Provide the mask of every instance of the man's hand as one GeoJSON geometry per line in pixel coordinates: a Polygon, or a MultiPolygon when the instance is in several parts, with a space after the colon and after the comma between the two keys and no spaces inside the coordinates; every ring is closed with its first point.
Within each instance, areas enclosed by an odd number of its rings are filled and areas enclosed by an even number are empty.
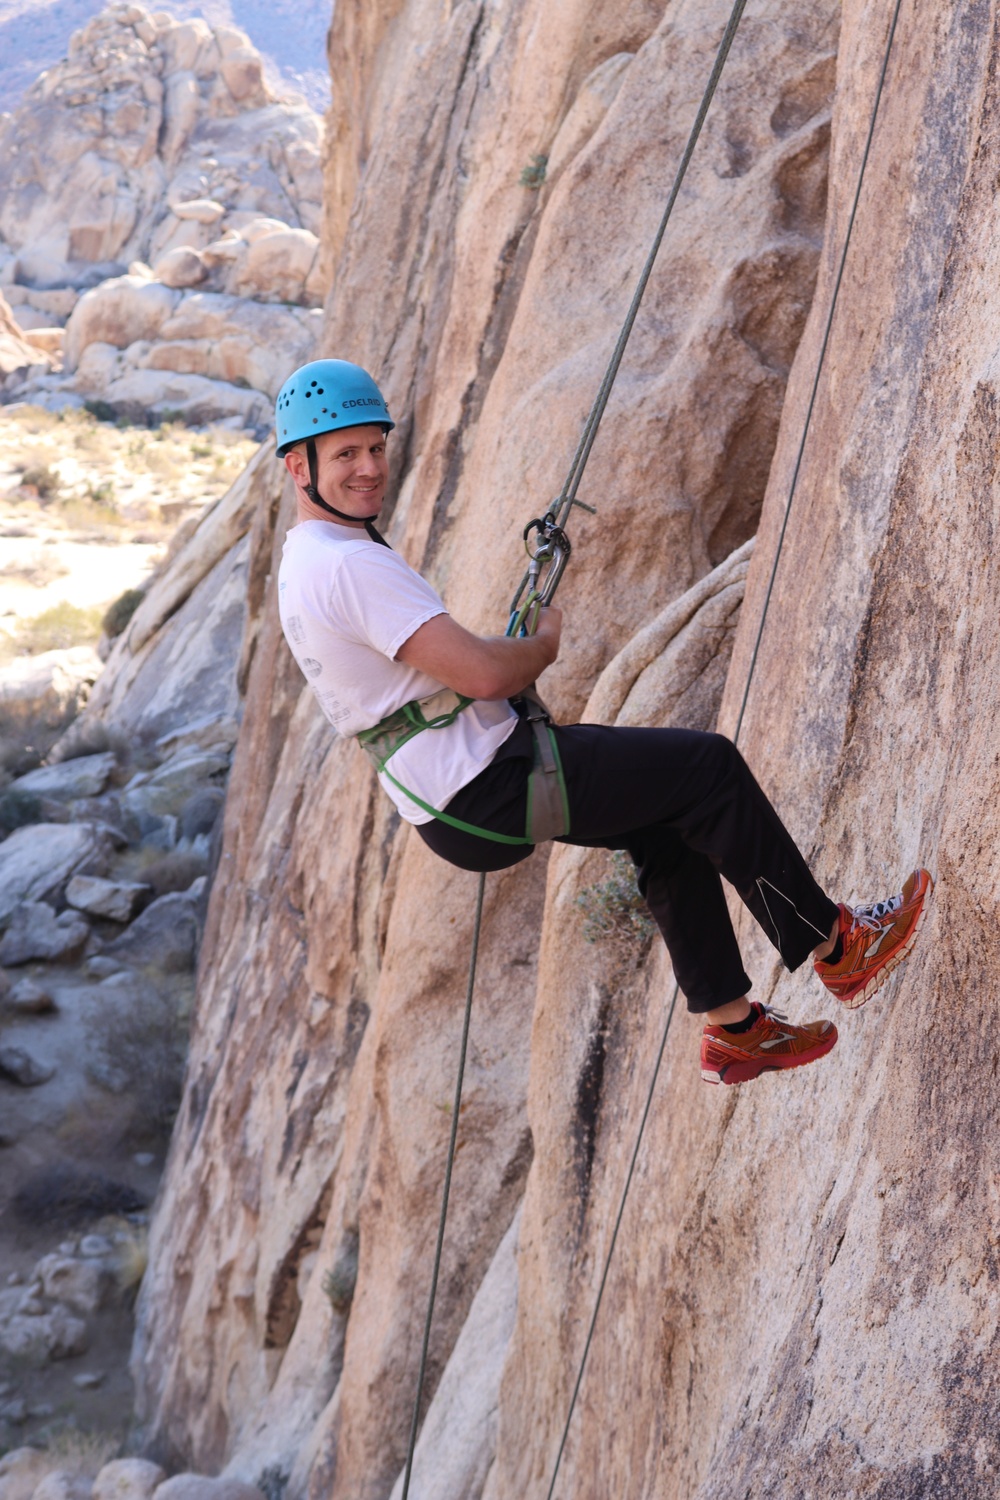
{"type": "Polygon", "coordinates": [[[540,609],[539,617],[534,639],[551,651],[545,664],[550,665],[557,659],[560,645],[562,621],[562,611],[552,606],[540,609]]]}
{"type": "Polygon", "coordinates": [[[423,672],[466,697],[497,700],[515,696],[536,680],[543,670],[557,659],[561,632],[561,611],[552,607],[541,610],[536,634],[528,638],[480,637],[466,630],[444,613],[422,624],[396,653],[396,659],[423,672]]]}

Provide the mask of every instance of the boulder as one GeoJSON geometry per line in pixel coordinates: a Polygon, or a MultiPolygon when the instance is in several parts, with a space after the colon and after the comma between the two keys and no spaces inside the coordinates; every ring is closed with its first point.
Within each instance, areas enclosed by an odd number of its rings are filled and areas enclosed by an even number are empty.
{"type": "Polygon", "coordinates": [[[25,1048],[12,1044],[0,1044],[0,1076],[22,1087],[37,1087],[49,1081],[55,1074],[55,1068],[38,1062],[25,1048]]]}
{"type": "Polygon", "coordinates": [[[207,787],[199,790],[183,804],[180,816],[180,828],[182,837],[189,841],[208,835],[212,832],[225,801],[225,794],[221,787],[207,787]]]}
{"type": "Polygon", "coordinates": [[[217,750],[222,747],[229,752],[235,746],[239,732],[239,723],[237,719],[229,715],[212,714],[201,716],[158,738],[155,743],[155,748],[166,755],[171,755],[177,751],[191,749],[217,750]]]}
{"type": "MultiPolygon", "coordinates": [[[[272,417],[271,400],[255,391],[195,374],[175,374],[153,368],[133,368],[124,363],[116,366],[109,379],[100,388],[103,397],[120,414],[132,420],[179,418],[194,426],[238,418],[240,426],[265,431],[272,417]]],[[[84,390],[80,371],[78,375],[78,389],[84,390]]]]}
{"type": "Polygon", "coordinates": [[[67,1305],[75,1311],[88,1315],[94,1313],[106,1302],[114,1284],[114,1279],[109,1267],[97,1258],[79,1258],[53,1253],[42,1258],[36,1265],[34,1274],[41,1282],[44,1296],[67,1305]]]}
{"type": "Polygon", "coordinates": [[[303,299],[306,283],[312,271],[319,249],[318,238],[305,229],[291,229],[284,226],[249,241],[247,254],[234,274],[232,289],[239,295],[266,301],[299,301],[303,299]]]}
{"type": "Polygon", "coordinates": [[[156,1492],[157,1500],[264,1500],[262,1492],[256,1487],[236,1478],[226,1477],[210,1477],[193,1473],[183,1473],[174,1476],[160,1485],[156,1492]]]}
{"type": "Polygon", "coordinates": [[[35,960],[54,962],[74,956],[82,949],[90,933],[88,922],[75,911],[65,911],[58,915],[47,902],[23,902],[11,913],[7,929],[0,941],[0,965],[14,967],[35,960]]]}
{"type": "Polygon", "coordinates": [[[53,1013],[57,1008],[55,1001],[48,989],[33,979],[23,978],[12,986],[5,998],[5,1005],[14,1013],[20,1015],[37,1015],[53,1013]]]}
{"type": "Polygon", "coordinates": [[[93,1500],[151,1500],[153,1493],[165,1480],[165,1472],[156,1464],[143,1458],[124,1458],[111,1461],[100,1470],[93,1484],[93,1500]]]}
{"type": "MultiPolygon", "coordinates": [[[[56,1469],[44,1477],[34,1492],[32,1500],[90,1500],[92,1489],[92,1480],[84,1474],[66,1469],[56,1469]]],[[[38,1416],[37,1408],[33,1408],[32,1415],[38,1416]]]]}
{"type": "Polygon", "coordinates": [[[178,246],[168,251],[156,262],[154,273],[159,281],[168,287],[176,289],[190,288],[199,284],[205,280],[208,274],[208,267],[199,253],[192,247],[178,246]]]}
{"type": "Polygon", "coordinates": [[[6,921],[17,906],[25,902],[37,902],[63,883],[88,860],[94,857],[101,845],[98,830],[91,824],[63,824],[41,823],[17,829],[0,845],[0,923],[6,921]]]}
{"type": "Polygon", "coordinates": [[[106,918],[121,923],[128,923],[150,891],[149,886],[134,882],[116,882],[99,877],[78,875],[72,878],[66,888],[66,899],[70,906],[94,916],[106,918]]]}
{"type": "Polygon", "coordinates": [[[0,382],[7,378],[32,369],[45,370],[50,368],[51,362],[45,352],[28,342],[23,329],[14,316],[4,296],[0,292],[0,382]]]}
{"type": "Polygon", "coordinates": [[[213,199],[200,198],[171,204],[171,210],[179,220],[193,220],[205,225],[214,224],[225,215],[225,205],[213,199]]]}
{"type": "Polygon", "coordinates": [[[176,305],[179,293],[158,281],[149,281],[141,276],[128,274],[105,282],[85,294],[76,305],[66,326],[65,361],[68,372],[76,369],[83,351],[89,344],[102,343],[121,349],[140,340],[156,339],[160,328],[176,305]]]}
{"type": "MultiPolygon", "coordinates": [[[[67,1358],[86,1352],[88,1345],[86,1324],[62,1306],[57,1306],[46,1312],[36,1315],[17,1314],[0,1323],[0,1348],[13,1357],[39,1361],[67,1358]]],[[[4,1500],[4,1493],[0,1489],[0,1500],[4,1500]]]]}
{"type": "Polygon", "coordinates": [[[20,791],[67,801],[100,795],[117,765],[117,758],[111,751],[97,754],[87,755],[45,766],[21,776],[11,783],[8,791],[20,791]]]}
{"type": "Polygon", "coordinates": [[[32,1447],[22,1447],[11,1450],[0,1458],[0,1500],[30,1500],[34,1490],[51,1466],[51,1461],[47,1455],[32,1447]]]}
{"type": "Polygon", "coordinates": [[[108,945],[106,951],[109,956],[145,968],[153,968],[162,973],[186,972],[193,969],[197,942],[197,926],[194,905],[186,894],[171,893],[157,899],[134,921],[124,934],[108,945]]]}
{"type": "Polygon", "coordinates": [[[91,647],[77,647],[18,658],[0,668],[0,736],[14,738],[38,727],[54,731],[69,723],[86,700],[90,688],[102,671],[103,663],[91,647]]]}
{"type": "Polygon", "coordinates": [[[168,760],[149,777],[148,785],[154,787],[191,787],[229,771],[229,755],[191,748],[180,752],[168,760]]]}

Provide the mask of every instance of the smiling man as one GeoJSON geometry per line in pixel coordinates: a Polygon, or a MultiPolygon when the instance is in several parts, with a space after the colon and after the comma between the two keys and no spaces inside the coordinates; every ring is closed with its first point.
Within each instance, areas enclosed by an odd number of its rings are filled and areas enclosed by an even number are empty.
{"type": "Polygon", "coordinates": [[[331,725],[363,744],[396,808],[434,852],[460,868],[478,871],[504,869],[533,852],[533,795],[542,773],[557,772],[564,820],[554,835],[571,844],[627,850],[636,865],[638,885],[666,943],[688,1010],[704,1019],[700,1062],[705,1082],[734,1084],[815,1061],[834,1048],[838,1032],[829,1020],[794,1025],[747,995],[749,987],[719,876],[732,884],[791,970],[811,956],[822,983],[850,1009],[867,1001],[912,948],[932,880],[919,868],[890,899],[854,908],[834,904],[817,885],[797,848],[735,747],[722,736],[686,730],[537,725],[521,697],[559,653],[561,612],[543,609],[533,637],[477,636],[452,620],[438,594],[384,541],[375,526],[389,481],[385,442],[394,425],[378,387],[364,369],[341,360],[319,360],[296,370],[279,392],[276,409],[277,448],[297,488],[297,521],[286,537],[279,577],[279,606],[285,638],[331,725]]]}

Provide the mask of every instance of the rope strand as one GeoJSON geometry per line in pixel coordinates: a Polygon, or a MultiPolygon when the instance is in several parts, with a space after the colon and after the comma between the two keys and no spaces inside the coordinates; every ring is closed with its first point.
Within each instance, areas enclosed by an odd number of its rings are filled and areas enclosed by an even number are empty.
{"type": "Polygon", "coordinates": [[[408,1497],[419,1423],[422,1392],[427,1362],[432,1321],[441,1264],[464,1076],[480,935],[485,884],[485,873],[479,875],[466,999],[448,1152],[430,1294],[426,1316],[402,1492],[402,1500],[408,1497]]]}
{"type": "Polygon", "coordinates": [[[649,280],[670,219],[746,5],[747,0],[736,0],[724,33],[661,220],[636,286],[628,311],[588,418],[555,509],[557,523],[563,524],[573,504],[585,469],[649,280]]]}
{"type": "MultiPolygon", "coordinates": [[[[828,347],[833,320],[856,217],[898,21],[902,0],[896,0],[844,245],[841,257],[805,423],[785,512],[739,715],[733,737],[734,745],[738,742],[778,565],[798,480],[804,450],[828,347]]],[[[648,1095],[600,1282],[580,1364],[546,1499],[552,1500],[573,1416],[580,1390],[620,1228],[663,1057],[676,1004],[679,986],[675,985],[648,1095]]]]}

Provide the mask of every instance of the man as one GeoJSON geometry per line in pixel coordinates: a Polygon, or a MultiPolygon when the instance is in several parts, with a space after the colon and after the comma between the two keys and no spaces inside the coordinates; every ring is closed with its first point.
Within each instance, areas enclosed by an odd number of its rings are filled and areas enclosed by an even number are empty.
{"type": "MultiPolygon", "coordinates": [[[[532,724],[512,704],[559,655],[561,615],[554,607],[542,611],[533,637],[478,637],[453,621],[435,591],[385,544],[374,525],[385,497],[388,474],[386,441],[393,424],[377,385],[365,371],[344,361],[320,360],[296,370],[279,393],[276,411],[277,449],[297,487],[297,523],[287,535],[279,577],[280,612],[286,639],[329,721],[343,734],[357,736],[372,754],[384,789],[433,851],[460,868],[480,871],[504,868],[531,854],[529,791],[536,762],[532,724]]],[[[912,947],[932,882],[926,870],[913,871],[897,896],[863,907],[836,905],[825,895],[735,747],[722,736],[685,730],[575,725],[552,727],[569,821],[564,843],[627,850],[635,863],[639,888],[661,932],[690,1011],[705,1017],[700,1060],[705,1082],[733,1084],[814,1061],[833,1049],[838,1031],[828,1019],[796,1026],[747,996],[749,988],[719,877],[729,879],[792,971],[811,955],[817,975],[846,1006],[855,1008],[871,997],[912,947]]]]}

